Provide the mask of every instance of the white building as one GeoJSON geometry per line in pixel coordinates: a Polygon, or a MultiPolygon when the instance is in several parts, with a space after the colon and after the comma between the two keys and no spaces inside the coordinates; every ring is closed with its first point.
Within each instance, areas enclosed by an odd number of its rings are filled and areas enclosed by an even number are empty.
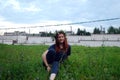
{"type": "Polygon", "coordinates": [[[28,33],[24,32],[14,31],[16,32],[6,32],[5,31],[4,36],[24,36],[28,33]]]}

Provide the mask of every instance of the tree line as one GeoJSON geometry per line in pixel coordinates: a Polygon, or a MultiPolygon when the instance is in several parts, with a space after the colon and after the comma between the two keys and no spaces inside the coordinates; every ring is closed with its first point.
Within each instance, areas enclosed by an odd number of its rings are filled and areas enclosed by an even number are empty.
{"type": "MultiPolygon", "coordinates": [[[[85,30],[87,29],[82,30],[79,28],[78,28],[76,33],[75,33],[71,31],[70,35],[81,35],[86,36],[84,35],[89,36],[92,34],[120,34],[120,27],[116,28],[112,26],[111,26],[106,30],[108,31],[105,31],[105,27],[104,29],[101,25],[100,28],[94,27],[96,28],[94,28],[92,33],[87,31],[85,30]]],[[[53,36],[54,36],[57,31],[56,30],[53,34],[50,30],[50,32],[42,32],[41,34],[37,35],[38,36],[46,37],[53,36]]],[[[32,36],[36,36],[35,34],[32,36]]],[[[66,32],[66,34],[67,34],[67,33],[66,32]]]]}
{"type": "Polygon", "coordinates": [[[103,34],[101,33],[106,34],[120,34],[120,27],[116,28],[112,26],[110,26],[107,30],[107,32],[105,32],[105,28],[101,29],[97,28],[94,28],[93,33],[94,34],[103,34]]]}
{"type": "Polygon", "coordinates": [[[78,28],[76,35],[85,35],[98,34],[120,34],[120,27],[116,28],[112,26],[111,26],[107,29],[107,33],[105,30],[105,27],[104,29],[101,25],[100,28],[96,28],[96,26],[93,30],[93,33],[88,32],[84,29],[85,30],[80,30],[80,28],[78,28]]]}

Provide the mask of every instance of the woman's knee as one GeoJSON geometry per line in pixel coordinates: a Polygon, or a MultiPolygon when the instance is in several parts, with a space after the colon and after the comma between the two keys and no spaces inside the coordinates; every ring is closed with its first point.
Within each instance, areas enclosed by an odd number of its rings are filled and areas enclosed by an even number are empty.
{"type": "Polygon", "coordinates": [[[47,62],[51,64],[54,60],[55,58],[55,50],[50,49],[47,54],[46,57],[47,58],[47,62]]]}

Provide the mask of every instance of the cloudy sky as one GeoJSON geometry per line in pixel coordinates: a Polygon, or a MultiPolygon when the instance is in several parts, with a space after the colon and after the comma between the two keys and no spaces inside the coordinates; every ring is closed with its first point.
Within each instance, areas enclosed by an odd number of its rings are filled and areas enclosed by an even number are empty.
{"type": "Polygon", "coordinates": [[[70,30],[70,26],[71,26],[73,31],[75,31],[79,28],[82,29],[86,29],[86,31],[88,31],[92,32],[93,28],[96,27],[100,27],[100,25],[107,29],[108,27],[112,25],[116,27],[119,27],[120,25],[120,20],[107,21],[103,22],[99,22],[83,24],[76,25],[60,26],[42,27],[22,29],[17,29],[1,30],[1,28],[14,28],[23,27],[40,26],[49,25],[60,24],[73,23],[77,22],[81,22],[97,20],[115,18],[120,18],[120,1],[118,0],[0,0],[0,34],[1,34],[5,31],[15,31],[19,30],[20,31],[24,31],[28,32],[29,31],[38,33],[40,31],[54,31],[57,29],[70,30]]]}

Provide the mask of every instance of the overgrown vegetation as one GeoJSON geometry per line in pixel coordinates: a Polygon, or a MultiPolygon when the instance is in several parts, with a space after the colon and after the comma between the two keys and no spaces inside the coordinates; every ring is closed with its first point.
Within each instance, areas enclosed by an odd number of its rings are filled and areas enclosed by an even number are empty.
{"type": "MultiPolygon", "coordinates": [[[[65,61],[60,67],[59,73],[56,78],[56,80],[120,80],[120,47],[92,47],[76,46],[72,46],[72,53],[68,61],[65,61]]],[[[48,80],[48,75],[49,75],[42,65],[41,54],[50,46],[42,45],[31,45],[27,46],[23,45],[8,45],[0,44],[0,80],[48,80]]]]}

